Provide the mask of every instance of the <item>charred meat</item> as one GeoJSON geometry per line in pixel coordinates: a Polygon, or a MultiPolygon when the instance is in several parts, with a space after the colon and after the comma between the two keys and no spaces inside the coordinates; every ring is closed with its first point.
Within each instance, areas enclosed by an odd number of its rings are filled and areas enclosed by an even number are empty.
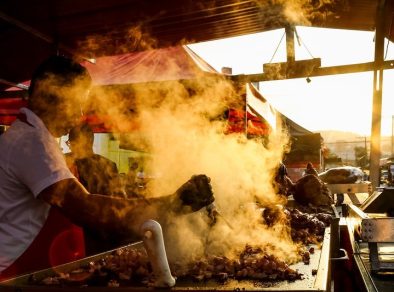
{"type": "Polygon", "coordinates": [[[334,203],[333,195],[324,183],[316,175],[308,174],[299,179],[297,182],[292,185],[290,192],[293,196],[295,201],[302,205],[325,206],[329,206],[334,203]]]}

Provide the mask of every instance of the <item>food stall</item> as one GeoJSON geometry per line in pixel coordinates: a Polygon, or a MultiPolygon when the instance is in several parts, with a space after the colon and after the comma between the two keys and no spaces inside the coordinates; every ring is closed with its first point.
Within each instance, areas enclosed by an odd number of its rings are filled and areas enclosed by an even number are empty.
{"type": "MultiPolygon", "coordinates": [[[[172,274],[176,279],[176,284],[170,289],[177,291],[232,291],[236,290],[249,291],[341,291],[345,287],[350,291],[391,291],[393,282],[393,221],[393,210],[393,189],[372,194],[359,208],[351,203],[337,207],[333,206],[330,226],[324,228],[324,233],[320,242],[303,244],[309,252],[308,257],[281,270],[266,269],[256,256],[259,252],[247,246],[239,261],[231,262],[226,258],[214,256],[201,261],[196,261],[194,266],[185,270],[174,262],[168,262],[172,274]],[[243,263],[234,269],[234,262],[243,263]],[[208,263],[212,264],[213,268],[207,270],[208,263]],[[231,266],[233,269],[226,269],[226,265],[231,266]]],[[[148,255],[142,241],[125,246],[73,262],[20,276],[1,282],[0,287],[2,291],[80,291],[97,291],[101,289],[119,291],[150,291],[154,288],[149,281],[154,275],[151,265],[152,260],[148,255]]],[[[291,211],[295,207],[306,210],[291,199],[288,203],[291,211]]],[[[270,259],[271,263],[279,264],[280,260],[271,258],[264,254],[263,258],[270,259]]],[[[273,218],[265,214],[266,224],[273,218]]]]}
{"type": "MultiPolygon", "coordinates": [[[[288,20],[282,11],[290,11],[281,1],[275,3],[274,7],[254,1],[217,1],[206,6],[202,1],[154,1],[155,5],[149,5],[144,1],[72,1],[18,1],[6,1],[1,4],[0,15],[5,40],[2,45],[2,68],[6,69],[0,79],[2,88],[14,85],[25,90],[19,83],[25,81],[39,61],[54,51],[72,54],[90,63],[97,61],[89,57],[107,56],[149,49],[156,46],[165,47],[180,42],[201,41],[286,27],[286,40],[294,45],[294,34],[291,38],[288,30],[296,24],[288,20]],[[102,36],[95,41],[92,36],[102,36]],[[138,38],[130,34],[135,31],[138,38]],[[154,36],[159,42],[151,41],[154,36]],[[244,15],[245,10],[251,14],[244,15]],[[30,54],[26,54],[27,47],[30,54]]],[[[186,291],[222,290],[267,291],[331,291],[332,287],[340,292],[346,282],[352,290],[389,291],[393,287],[394,277],[390,275],[392,251],[389,247],[393,239],[391,232],[382,235],[379,230],[393,230],[392,217],[370,213],[366,205],[361,211],[351,204],[343,206],[340,219],[334,212],[332,223],[338,221],[339,225],[325,226],[321,241],[306,244],[310,258],[284,267],[290,278],[277,279],[279,272],[260,272],[256,266],[249,267],[241,266],[245,271],[236,270],[231,273],[223,271],[224,267],[218,268],[214,280],[200,279],[196,273],[190,278],[181,273],[173,290],[186,291]],[[251,272],[259,271],[257,276],[251,272]]],[[[288,63],[284,74],[277,76],[265,74],[231,76],[227,79],[245,82],[328,75],[342,73],[372,71],[382,77],[374,79],[375,89],[378,80],[382,81],[383,69],[392,69],[392,61],[383,61],[383,42],[385,36],[393,40],[393,30],[387,25],[392,22],[392,1],[336,1],[315,7],[306,5],[308,10],[318,9],[305,23],[319,26],[352,29],[376,29],[376,49],[375,62],[330,68],[319,67],[309,68],[301,73],[290,70],[296,63],[294,53],[288,44],[288,63]]],[[[137,262],[135,256],[144,256],[144,247],[140,242],[75,262],[20,276],[0,283],[0,290],[5,291],[68,291],[79,290],[94,291],[112,289],[117,291],[152,290],[147,282],[130,282],[130,276],[113,263],[112,270],[105,265],[113,259],[122,259],[124,265],[137,262]],[[132,254],[134,258],[126,260],[121,257],[132,254]]],[[[380,140],[380,125],[373,124],[372,142],[375,150],[380,140]]],[[[375,118],[380,118],[378,101],[382,91],[374,91],[375,118]]],[[[345,186],[347,193],[361,191],[354,186],[345,186]]],[[[376,163],[379,152],[371,154],[372,162],[376,163]]],[[[175,263],[170,263],[172,272],[178,274],[175,263]]],[[[388,196],[384,191],[370,198],[388,196]]],[[[260,262],[253,256],[250,264],[255,265],[260,262]]],[[[257,251],[248,249],[249,255],[256,255],[257,251]]],[[[344,191],[335,187],[331,186],[333,192],[344,191]]],[[[394,200],[391,194],[387,202],[394,200]]],[[[1,92],[3,98],[8,92],[1,92]]],[[[375,173],[371,171],[375,183],[375,173]]],[[[143,263],[149,264],[144,257],[143,263]]]]}

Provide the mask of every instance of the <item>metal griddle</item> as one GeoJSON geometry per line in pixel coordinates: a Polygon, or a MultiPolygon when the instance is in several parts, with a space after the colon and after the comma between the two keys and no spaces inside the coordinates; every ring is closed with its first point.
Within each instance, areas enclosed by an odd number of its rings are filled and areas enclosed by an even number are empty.
{"type": "MultiPolygon", "coordinates": [[[[303,279],[294,281],[275,281],[239,280],[229,280],[223,284],[212,280],[207,282],[182,281],[178,279],[176,285],[170,290],[181,291],[206,291],[210,290],[223,291],[321,291],[330,291],[330,246],[331,248],[330,240],[331,228],[327,227],[324,235],[324,239],[320,248],[315,245],[310,245],[316,248],[314,254],[310,254],[310,264],[307,265],[302,262],[290,266],[303,274],[303,279]],[[312,269],[317,270],[317,275],[312,275],[312,269]]],[[[69,272],[78,268],[82,265],[98,260],[105,257],[113,251],[103,253],[66,264],[20,276],[0,283],[0,291],[16,291],[20,292],[35,291],[107,291],[150,291],[155,289],[144,286],[122,287],[111,288],[107,287],[70,287],[40,286],[29,284],[29,278],[34,275],[37,278],[44,278],[49,276],[53,276],[58,272],[69,272]]],[[[142,241],[119,248],[143,248],[142,241]]]]}

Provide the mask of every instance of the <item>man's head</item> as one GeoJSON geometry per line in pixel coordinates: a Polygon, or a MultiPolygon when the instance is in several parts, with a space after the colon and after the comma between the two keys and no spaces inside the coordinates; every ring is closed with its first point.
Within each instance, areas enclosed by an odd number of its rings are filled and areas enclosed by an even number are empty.
{"type": "Polygon", "coordinates": [[[61,56],[51,56],[42,63],[34,72],[31,80],[31,84],[29,88],[29,107],[34,112],[42,119],[52,134],[57,137],[64,135],[78,122],[82,113],[82,105],[89,92],[91,84],[91,78],[86,68],[71,59],[61,56]]]}
{"type": "Polygon", "coordinates": [[[89,125],[87,124],[83,124],[75,127],[70,130],[69,135],[68,141],[68,145],[73,153],[78,157],[82,157],[91,153],[92,153],[93,149],[94,135],[93,131],[89,125]]]}

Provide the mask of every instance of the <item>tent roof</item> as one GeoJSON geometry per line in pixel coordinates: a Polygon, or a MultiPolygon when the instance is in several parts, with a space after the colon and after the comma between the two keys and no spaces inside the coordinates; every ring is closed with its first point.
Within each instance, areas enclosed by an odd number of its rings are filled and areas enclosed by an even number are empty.
{"type": "MultiPolygon", "coordinates": [[[[98,86],[105,85],[109,85],[132,84],[159,81],[168,81],[185,79],[189,80],[207,76],[218,75],[219,73],[187,46],[175,46],[154,50],[145,51],[112,56],[106,56],[97,58],[96,63],[84,62],[93,79],[93,83],[98,86]]],[[[0,98],[0,124],[8,125],[15,119],[20,107],[27,105],[25,98],[26,92],[15,87],[7,89],[3,94],[3,98],[0,98]]],[[[28,87],[31,81],[24,81],[23,84],[28,87]]]]}
{"type": "Polygon", "coordinates": [[[176,46],[154,50],[123,54],[122,55],[99,57],[94,64],[86,61],[84,63],[91,75],[95,85],[104,85],[127,84],[188,79],[194,79],[210,73],[214,74],[218,72],[189,48],[186,46],[176,46]]]}
{"type": "Polygon", "coordinates": [[[295,137],[316,134],[312,132],[301,126],[286,116],[281,113],[276,109],[266,100],[261,92],[251,83],[247,83],[246,85],[247,107],[253,114],[263,119],[269,124],[272,129],[276,129],[276,121],[277,117],[282,121],[283,125],[287,128],[289,133],[291,137],[295,137]]]}
{"type": "MultiPolygon", "coordinates": [[[[0,81],[18,83],[29,79],[35,67],[50,54],[57,52],[89,58],[114,55],[156,48],[161,48],[180,44],[200,42],[272,30],[291,25],[303,25],[320,27],[374,31],[376,24],[376,14],[379,3],[384,3],[385,34],[390,40],[394,40],[393,17],[393,0],[380,1],[376,0],[291,1],[213,0],[92,0],[1,0],[0,5],[0,81]]],[[[9,87],[2,84],[0,90],[9,87]]]]}
{"type": "Polygon", "coordinates": [[[293,137],[305,135],[309,134],[313,134],[314,133],[310,131],[301,126],[289,118],[285,116],[282,114],[280,114],[283,122],[286,126],[288,128],[289,134],[293,137]]]}
{"type": "MultiPolygon", "coordinates": [[[[92,77],[94,84],[98,86],[105,85],[113,85],[142,83],[158,81],[167,81],[187,79],[195,79],[207,75],[221,75],[217,71],[187,46],[175,46],[154,50],[124,54],[113,56],[106,56],[97,58],[95,64],[84,60],[84,66],[86,66],[92,77]]],[[[252,83],[246,83],[246,89],[247,109],[250,114],[258,117],[266,121],[272,129],[276,129],[276,116],[278,113],[287,127],[291,136],[298,136],[312,133],[277,111],[264,97],[258,89],[252,83]]],[[[26,100],[23,98],[0,98],[0,124],[8,125],[15,119],[20,107],[26,106],[26,100]]],[[[22,90],[14,91],[18,88],[9,88],[7,92],[10,96],[13,94],[23,94],[22,90]]],[[[30,81],[26,81],[22,84],[29,85],[30,81]]]]}

